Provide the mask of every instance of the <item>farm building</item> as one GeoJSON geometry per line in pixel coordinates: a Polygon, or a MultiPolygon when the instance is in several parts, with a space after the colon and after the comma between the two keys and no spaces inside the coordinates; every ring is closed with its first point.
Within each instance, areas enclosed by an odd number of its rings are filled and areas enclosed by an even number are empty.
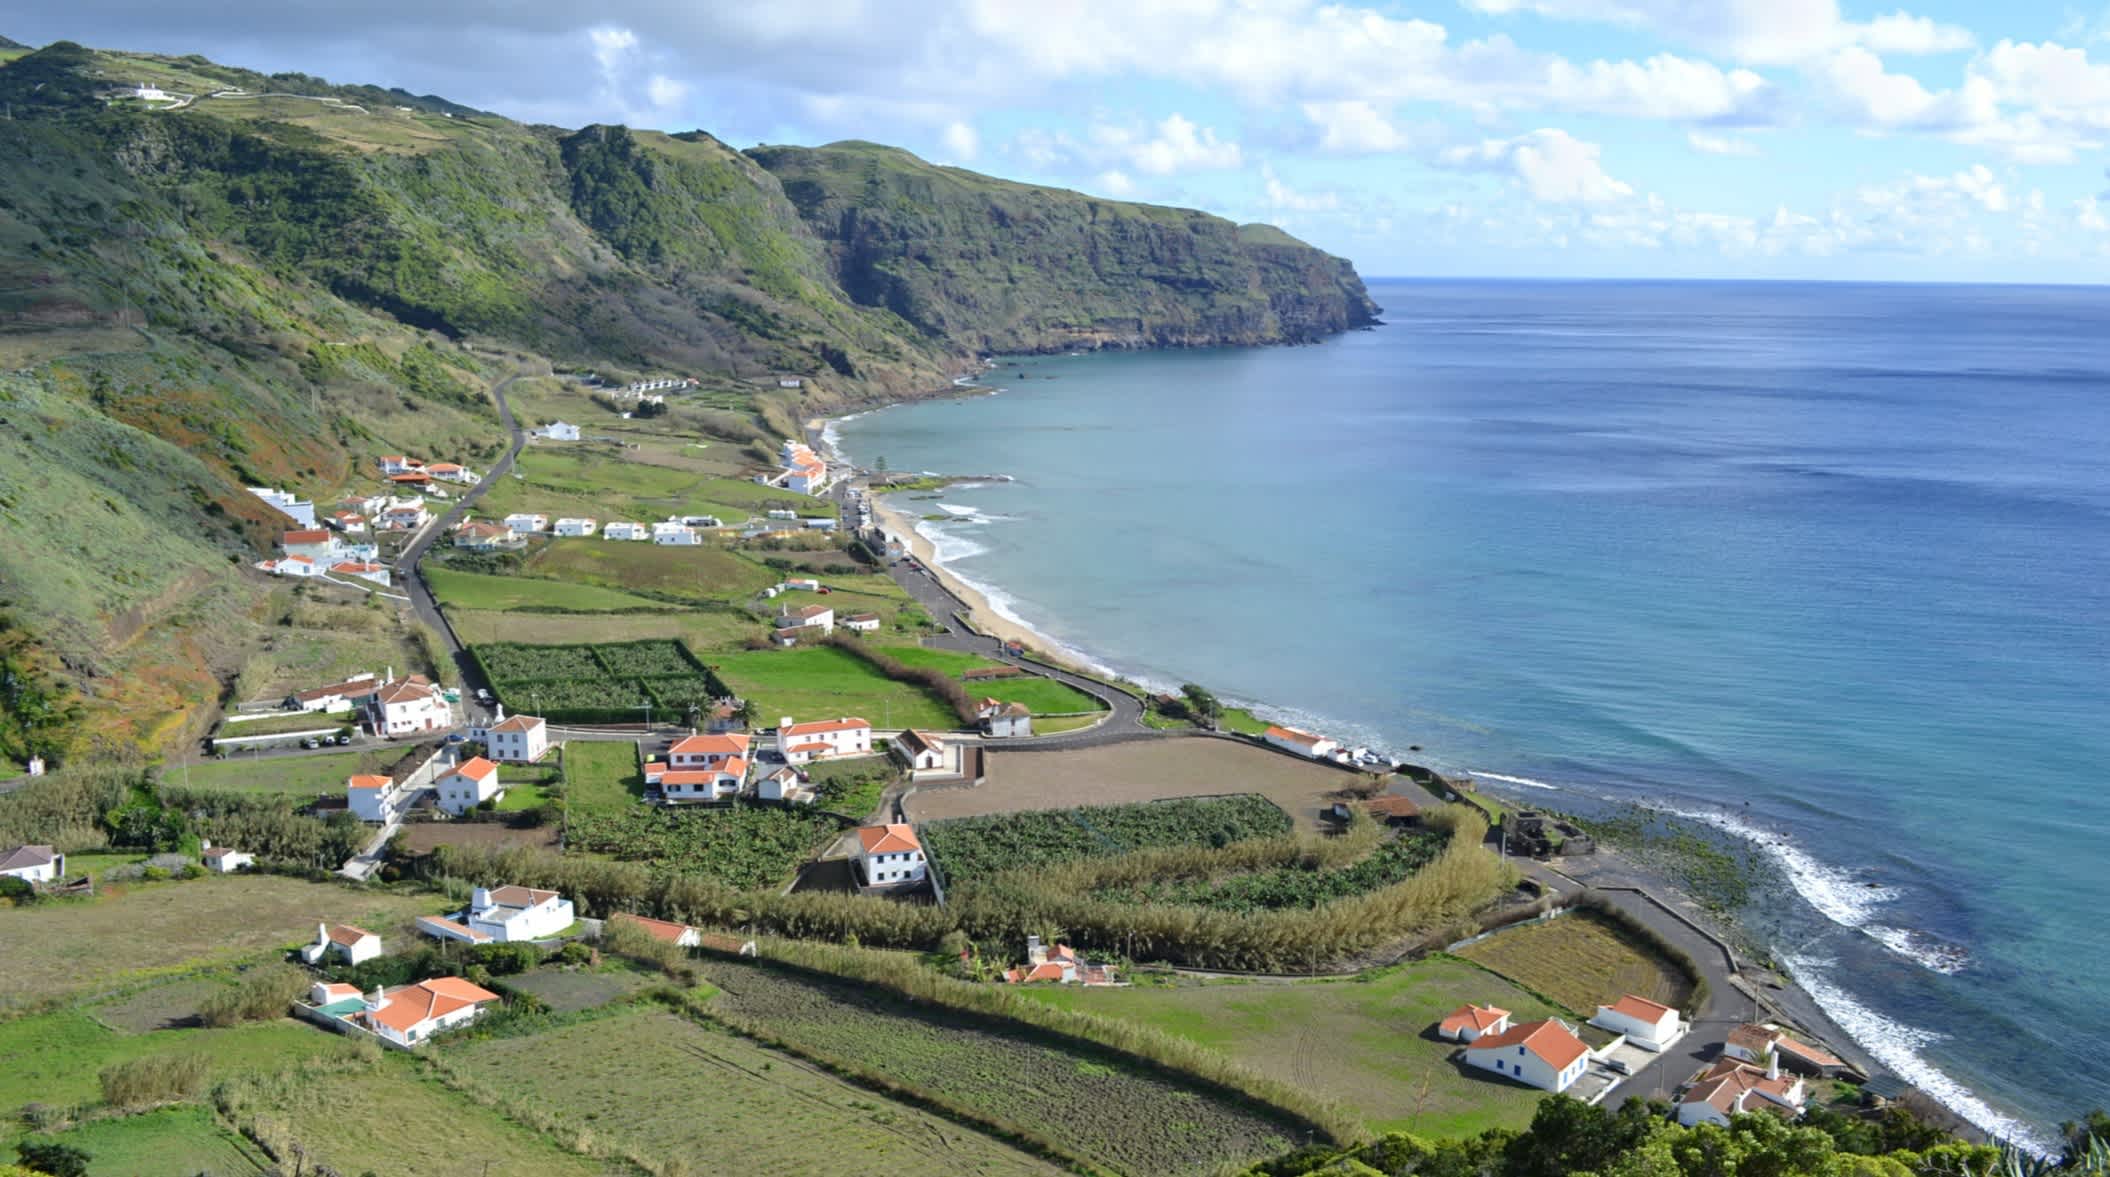
{"type": "Polygon", "coordinates": [[[1584,1074],[1591,1051],[1568,1024],[1555,1018],[1517,1024],[1502,1032],[1483,1035],[1464,1049],[1466,1063],[1555,1094],[1564,1091],[1584,1074]]]}
{"type": "Polygon", "coordinates": [[[56,852],[54,847],[47,845],[20,845],[0,851],[0,876],[18,878],[33,884],[56,881],[64,875],[64,855],[56,852]]]}
{"type": "Polygon", "coordinates": [[[1448,1040],[1471,1043],[1483,1036],[1502,1034],[1510,1028],[1510,1012],[1496,1007],[1467,1004],[1445,1016],[1439,1023],[1437,1029],[1439,1036],[1448,1040]]]}
{"type": "Polygon", "coordinates": [[[383,947],[380,937],[371,931],[349,925],[329,925],[318,923],[316,941],[301,948],[300,953],[304,962],[312,965],[332,956],[346,964],[356,965],[382,955],[383,947]]]}
{"type": "Polygon", "coordinates": [[[1651,1051],[1663,1051],[1683,1035],[1685,1029],[1674,1008],[1628,993],[1609,1005],[1599,1005],[1589,1024],[1614,1033],[1625,1034],[1631,1043],[1651,1051]]]}

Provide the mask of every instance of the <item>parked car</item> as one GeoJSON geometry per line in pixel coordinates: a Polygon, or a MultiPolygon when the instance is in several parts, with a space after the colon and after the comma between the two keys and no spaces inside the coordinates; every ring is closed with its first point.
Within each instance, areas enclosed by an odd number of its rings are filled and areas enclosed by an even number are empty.
{"type": "Polygon", "coordinates": [[[458,732],[448,734],[445,740],[446,744],[458,744],[466,741],[466,736],[458,732]]]}
{"type": "Polygon", "coordinates": [[[302,739],[300,746],[305,749],[314,749],[318,748],[318,741],[312,737],[302,739]]]}
{"type": "Polygon", "coordinates": [[[479,701],[488,705],[494,701],[492,694],[487,688],[479,688],[476,692],[476,696],[479,701]]]}

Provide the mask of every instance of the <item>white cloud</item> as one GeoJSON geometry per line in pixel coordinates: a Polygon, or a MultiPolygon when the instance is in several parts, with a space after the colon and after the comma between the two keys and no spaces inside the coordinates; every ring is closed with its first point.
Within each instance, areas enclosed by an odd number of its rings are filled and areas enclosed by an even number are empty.
{"type": "Polygon", "coordinates": [[[1282,183],[1270,164],[1262,164],[1262,173],[1266,203],[1271,210],[1298,212],[1317,212],[1337,209],[1341,203],[1338,194],[1331,191],[1308,193],[1295,190],[1282,183]]]}
{"type": "Polygon", "coordinates": [[[942,142],[952,162],[965,162],[973,160],[979,152],[980,142],[976,129],[966,122],[955,120],[947,125],[942,134],[942,142]]]}
{"type": "Polygon", "coordinates": [[[2110,217],[2106,217],[2100,197],[2089,196],[2076,201],[2074,207],[2074,220],[2078,227],[2089,232],[2101,232],[2110,231],[2110,217]]]}
{"type": "Polygon", "coordinates": [[[1128,175],[1118,170],[1109,170],[1099,173],[1096,179],[1096,186],[1107,193],[1119,197],[1124,197],[1134,192],[1135,185],[1128,175]]]}
{"type": "Polygon", "coordinates": [[[1761,154],[1757,145],[1746,138],[1719,135],[1695,130],[1687,133],[1687,142],[1695,150],[1708,155],[1749,157],[1761,154]]]}
{"type": "Polygon", "coordinates": [[[1552,204],[1609,202],[1633,195],[1633,186],[1613,178],[1601,167],[1599,145],[1576,139],[1559,129],[1544,128],[1511,139],[1483,141],[1479,144],[1449,148],[1438,156],[1440,165],[1465,169],[1509,171],[1535,200],[1552,204]]]}
{"type": "Polygon", "coordinates": [[[1303,103],[1301,108],[1304,115],[1319,131],[1319,148],[1324,151],[1351,154],[1378,154],[1400,151],[1410,146],[1413,139],[1369,101],[1351,100],[1347,101],[1303,103]]]}
{"type": "Polygon", "coordinates": [[[647,86],[647,94],[652,105],[659,110],[670,110],[680,105],[688,95],[690,87],[687,83],[658,74],[650,76],[647,86]]]}
{"type": "Polygon", "coordinates": [[[1235,168],[1241,164],[1242,154],[1238,142],[1220,139],[1213,128],[1201,127],[1175,112],[1159,122],[1148,135],[1129,128],[1102,125],[1094,128],[1092,134],[1098,144],[1123,158],[1137,170],[1149,175],[1170,175],[1193,171],[1235,168]]]}
{"type": "Polygon", "coordinates": [[[1970,31],[1900,11],[1859,24],[1844,20],[1835,0],[1465,0],[1468,7],[1494,14],[1528,11],[1559,19],[1608,23],[1650,29],[1676,41],[1752,64],[1792,65],[1854,44],[1889,53],[1939,53],[1971,48],[1977,43],[1970,31]]]}
{"type": "Polygon", "coordinates": [[[1855,31],[1854,41],[1874,52],[1881,53],[1924,55],[1971,50],[1977,46],[1977,39],[1970,31],[1954,26],[1942,25],[1930,19],[1899,11],[1850,28],[1855,31]]]}

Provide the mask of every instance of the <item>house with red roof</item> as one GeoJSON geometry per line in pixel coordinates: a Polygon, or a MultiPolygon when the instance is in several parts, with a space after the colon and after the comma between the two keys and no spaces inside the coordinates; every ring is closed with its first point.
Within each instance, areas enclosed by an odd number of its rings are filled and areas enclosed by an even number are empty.
{"type": "Polygon", "coordinates": [[[1722,1050],[1725,1056],[1765,1066],[1772,1056],[1779,1056],[1782,1065],[1791,1071],[1822,1077],[1834,1077],[1852,1072],[1852,1067],[1832,1053],[1797,1039],[1782,1029],[1773,1025],[1743,1024],[1726,1034],[1722,1050]]]}
{"type": "Polygon", "coordinates": [[[1500,1033],[1483,1035],[1464,1049],[1466,1063],[1548,1092],[1563,1092],[1585,1074],[1591,1051],[1570,1025],[1556,1018],[1517,1024],[1500,1033]]]}
{"type": "Polygon", "coordinates": [[[478,756],[460,764],[450,771],[440,776],[436,782],[439,808],[458,817],[486,801],[503,797],[504,789],[500,782],[498,764],[484,757],[478,756]]]}
{"type": "MultiPolygon", "coordinates": [[[[464,979],[450,976],[431,979],[391,989],[377,988],[358,1003],[358,1009],[346,1009],[338,1016],[380,1037],[386,1044],[412,1050],[439,1033],[469,1023],[500,1001],[499,996],[464,979]]],[[[349,1002],[334,987],[322,995],[336,999],[320,1007],[326,1011],[343,1007],[349,1002]]]]}
{"type": "Polygon", "coordinates": [[[387,477],[420,471],[424,468],[424,463],[417,459],[401,455],[387,455],[378,459],[381,475],[387,477]]]}
{"type": "Polygon", "coordinates": [[[412,675],[384,682],[368,699],[370,723],[376,735],[395,737],[442,730],[453,726],[454,719],[451,707],[439,689],[422,675],[412,675]]]}
{"type": "Polygon", "coordinates": [[[304,962],[312,965],[332,957],[350,965],[357,965],[382,954],[382,941],[378,935],[370,931],[350,925],[331,925],[318,922],[316,941],[301,948],[300,953],[304,962]]]}
{"type": "Polygon", "coordinates": [[[796,723],[787,715],[780,723],[777,734],[777,749],[788,764],[804,764],[815,760],[836,757],[867,755],[872,752],[872,728],[868,721],[858,716],[796,723]]]}
{"type": "Polygon", "coordinates": [[[1082,957],[1066,944],[1057,944],[1050,948],[1036,935],[1028,935],[1027,940],[1027,960],[1024,966],[1009,968],[1004,974],[1005,982],[1013,984],[1048,983],[1106,986],[1119,984],[1112,966],[1086,963],[1082,957]]]}
{"type": "Polygon", "coordinates": [[[478,732],[472,732],[471,738],[484,742],[487,756],[502,763],[536,763],[546,754],[549,746],[548,726],[543,718],[525,715],[505,716],[501,706],[497,722],[478,732]]]}
{"type": "Polygon", "coordinates": [[[356,774],[348,778],[346,793],[348,808],[353,815],[366,822],[385,823],[392,819],[407,799],[405,790],[400,790],[390,775],[356,774]]]}
{"type": "Polygon", "coordinates": [[[1286,726],[1270,725],[1262,736],[1266,743],[1297,755],[1315,759],[1329,758],[1340,746],[1332,739],[1286,726]]]}
{"type": "Polygon", "coordinates": [[[657,783],[664,801],[669,804],[722,802],[736,798],[745,787],[750,764],[744,757],[732,756],[719,761],[714,767],[699,769],[666,769],[657,776],[657,783]]]}
{"type": "Polygon", "coordinates": [[[985,733],[992,738],[1032,735],[1032,713],[1023,703],[1001,701],[993,698],[984,698],[977,703],[977,718],[985,733]]]}
{"type": "Polygon", "coordinates": [[[1471,1043],[1486,1035],[1498,1035],[1509,1030],[1511,1012],[1492,1006],[1479,1006],[1468,1003],[1447,1015],[1438,1023],[1437,1031],[1440,1037],[1452,1041],[1471,1043]]]}
{"type": "Polygon", "coordinates": [[[947,762],[945,742],[939,737],[913,729],[906,729],[890,744],[890,753],[912,772],[930,772],[943,769],[947,762]]]}
{"type": "Polygon", "coordinates": [[[856,831],[857,849],[854,856],[860,888],[866,890],[907,888],[919,885],[927,879],[927,862],[918,837],[910,824],[895,824],[861,827],[856,831]]]}
{"type": "Polygon", "coordinates": [[[680,923],[650,918],[627,913],[615,913],[610,919],[610,923],[635,927],[656,940],[685,948],[699,946],[700,934],[697,928],[680,923]]]}
{"type": "MultiPolygon", "coordinates": [[[[750,754],[751,737],[743,733],[690,734],[672,742],[667,749],[665,767],[670,770],[695,770],[715,768],[732,759],[747,759],[750,754]]],[[[650,773],[652,765],[647,764],[647,784],[653,783],[650,773]]]]}
{"type": "Polygon", "coordinates": [[[1676,1042],[1686,1030],[1675,1008],[1632,994],[1626,994],[1611,1005],[1599,1005],[1589,1024],[1614,1033],[1624,1034],[1631,1043],[1649,1051],[1660,1052],[1676,1042]]]}
{"type": "Polygon", "coordinates": [[[1789,1118],[1800,1117],[1807,1104],[1807,1088],[1801,1077],[1783,1074],[1776,1054],[1765,1068],[1727,1056],[1720,1057],[1681,1096],[1676,1107],[1676,1120],[1688,1128],[1704,1122],[1726,1126],[1734,1115],[1765,1110],[1789,1118]]]}

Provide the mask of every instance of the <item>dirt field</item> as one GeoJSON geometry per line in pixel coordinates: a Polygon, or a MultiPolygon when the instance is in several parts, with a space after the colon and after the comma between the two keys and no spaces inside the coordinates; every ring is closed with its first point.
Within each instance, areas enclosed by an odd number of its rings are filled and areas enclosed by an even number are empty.
{"type": "Polygon", "coordinates": [[[1578,1017],[1593,1016],[1596,1006],[1628,993],[1678,1006],[1690,996],[1690,987],[1677,969],[1612,925],[1585,912],[1504,930],[1461,949],[1456,953],[1564,1005],[1578,1017]]]}
{"type": "Polygon", "coordinates": [[[1267,797],[1295,819],[1301,829],[1316,830],[1318,813],[1357,777],[1339,769],[1299,761],[1281,753],[1220,739],[1189,738],[1134,742],[1087,749],[1039,752],[992,751],[987,757],[987,781],[979,786],[946,786],[921,788],[908,800],[909,817],[917,822],[1004,812],[1145,801],[1186,796],[1255,793],[1267,797]]]}
{"type": "Polygon", "coordinates": [[[462,846],[519,846],[531,848],[554,848],[558,839],[557,826],[546,826],[516,829],[497,823],[442,822],[406,823],[402,828],[405,846],[410,853],[423,854],[444,843],[462,846]]]}

